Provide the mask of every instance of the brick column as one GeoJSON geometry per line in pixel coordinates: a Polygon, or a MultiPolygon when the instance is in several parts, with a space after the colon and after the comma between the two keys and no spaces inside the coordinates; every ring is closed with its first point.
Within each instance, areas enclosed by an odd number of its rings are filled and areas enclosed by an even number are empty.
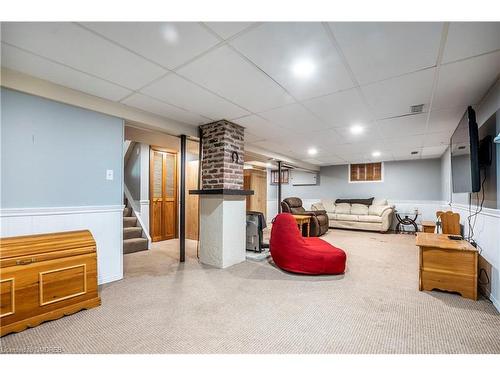
{"type": "Polygon", "coordinates": [[[201,172],[201,189],[192,191],[189,194],[200,194],[200,219],[199,223],[200,259],[202,263],[221,268],[227,267],[245,260],[246,256],[246,196],[254,192],[243,190],[244,138],[244,128],[227,120],[221,120],[200,126],[202,139],[201,172]]]}
{"type": "Polygon", "coordinates": [[[243,190],[243,185],[244,144],[244,127],[225,120],[214,122],[200,126],[202,134],[202,188],[204,190],[228,189],[243,190]]]}

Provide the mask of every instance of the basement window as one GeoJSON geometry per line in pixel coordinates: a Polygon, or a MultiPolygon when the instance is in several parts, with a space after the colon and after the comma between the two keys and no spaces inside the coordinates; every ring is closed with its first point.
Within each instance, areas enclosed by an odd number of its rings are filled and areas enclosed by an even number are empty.
{"type": "Polygon", "coordinates": [[[349,183],[368,182],[383,182],[383,162],[378,162],[376,163],[369,163],[353,164],[349,164],[349,183]]]}

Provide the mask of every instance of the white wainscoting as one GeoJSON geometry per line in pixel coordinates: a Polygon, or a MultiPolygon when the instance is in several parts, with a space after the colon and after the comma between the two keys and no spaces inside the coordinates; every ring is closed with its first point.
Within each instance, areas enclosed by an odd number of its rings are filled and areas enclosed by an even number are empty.
{"type": "MultiPolygon", "coordinates": [[[[491,290],[490,299],[498,311],[500,311],[500,209],[495,209],[483,208],[482,212],[478,214],[474,231],[474,237],[479,246],[482,250],[481,255],[492,267],[492,274],[490,275],[491,283],[491,290]]],[[[464,226],[465,230],[465,236],[467,236],[467,218],[469,215],[468,205],[457,204],[443,206],[444,209],[449,209],[460,214],[461,222],[464,226]]],[[[470,209],[475,212],[475,205],[470,209]]]]}
{"type": "Polygon", "coordinates": [[[122,250],[123,238],[123,205],[117,205],[106,206],[57,207],[43,208],[32,208],[4,209],[0,210],[0,237],[6,237],[87,229],[91,232],[96,241],[98,262],[98,283],[102,284],[123,279],[123,254],[122,250]]]}

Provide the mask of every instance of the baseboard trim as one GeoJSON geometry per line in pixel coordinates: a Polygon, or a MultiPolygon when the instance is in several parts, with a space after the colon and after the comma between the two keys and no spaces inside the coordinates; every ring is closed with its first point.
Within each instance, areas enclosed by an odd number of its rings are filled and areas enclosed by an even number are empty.
{"type": "Polygon", "coordinates": [[[500,301],[498,301],[490,292],[490,294],[489,298],[493,305],[499,313],[500,311],[500,301]]]}
{"type": "Polygon", "coordinates": [[[104,277],[100,278],[98,278],[98,285],[106,284],[111,282],[118,281],[123,279],[123,274],[118,274],[120,275],[108,275],[104,277]]]}
{"type": "Polygon", "coordinates": [[[0,217],[34,216],[57,215],[63,215],[85,213],[115,212],[123,211],[125,205],[102,205],[100,206],[83,206],[61,207],[41,207],[19,208],[12,208],[0,209],[0,217]]]}

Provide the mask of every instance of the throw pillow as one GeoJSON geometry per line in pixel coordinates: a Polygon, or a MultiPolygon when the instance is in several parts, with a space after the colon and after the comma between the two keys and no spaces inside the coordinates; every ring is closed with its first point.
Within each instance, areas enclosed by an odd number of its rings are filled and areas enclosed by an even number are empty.
{"type": "Polygon", "coordinates": [[[321,202],[325,208],[326,211],[329,212],[335,212],[335,204],[333,200],[329,199],[325,199],[321,201],[321,202]]]}
{"type": "Polygon", "coordinates": [[[374,199],[372,196],[372,198],[364,199],[336,199],[335,203],[337,204],[341,203],[358,204],[363,204],[367,206],[371,206],[374,199]]]}

